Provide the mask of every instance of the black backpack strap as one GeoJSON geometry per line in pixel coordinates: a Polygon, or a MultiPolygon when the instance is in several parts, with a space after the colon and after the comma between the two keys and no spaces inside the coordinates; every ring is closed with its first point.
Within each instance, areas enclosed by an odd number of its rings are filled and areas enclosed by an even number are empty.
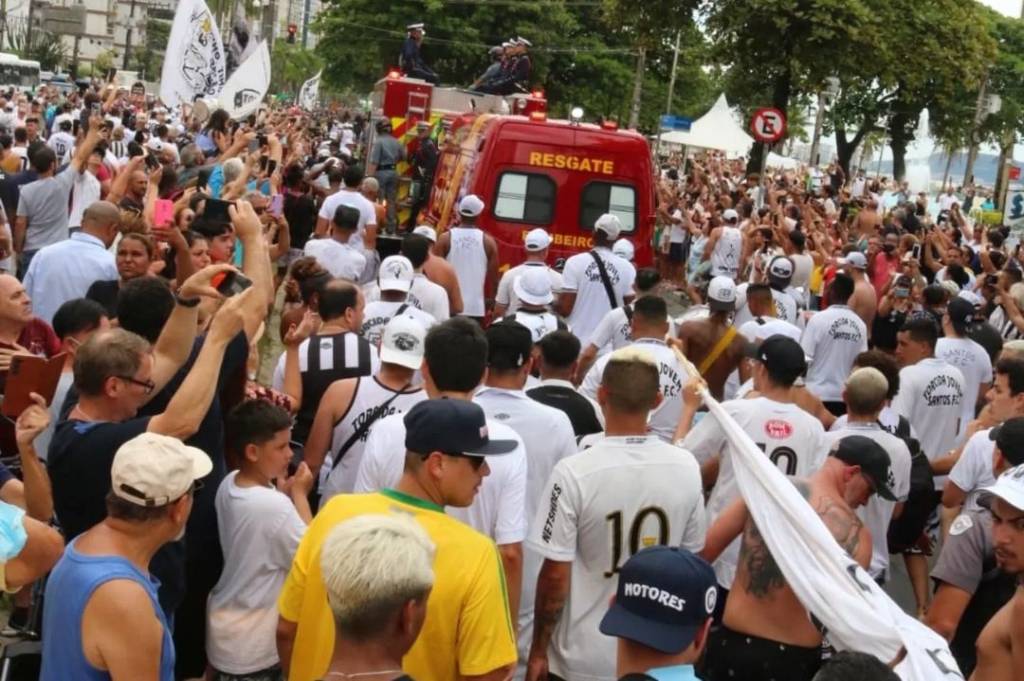
{"type": "Polygon", "coordinates": [[[407,383],[391,397],[383,403],[366,419],[363,422],[342,445],[334,456],[332,463],[331,472],[340,462],[349,449],[367,433],[370,428],[387,410],[391,403],[407,390],[412,385],[407,383]]]}
{"type": "Polygon", "coordinates": [[[590,250],[590,254],[596,263],[611,309],[615,309],[619,306],[605,264],[595,250],[590,250]]]}
{"type": "Polygon", "coordinates": [[[627,322],[631,323],[634,315],[633,303],[623,305],[623,310],[627,319],[627,322]]]}

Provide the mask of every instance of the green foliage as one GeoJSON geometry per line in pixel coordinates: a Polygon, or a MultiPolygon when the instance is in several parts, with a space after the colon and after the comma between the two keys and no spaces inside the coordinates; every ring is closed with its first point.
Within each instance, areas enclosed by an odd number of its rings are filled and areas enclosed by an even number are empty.
{"type": "Polygon", "coordinates": [[[92,66],[92,73],[96,75],[104,73],[109,69],[117,65],[115,63],[116,53],[112,50],[107,50],[98,54],[94,60],[92,66]]]}
{"type": "Polygon", "coordinates": [[[63,41],[57,36],[40,29],[34,30],[31,35],[31,44],[24,24],[20,22],[16,24],[8,24],[8,30],[6,38],[11,47],[11,51],[23,59],[39,61],[41,70],[56,71],[64,67],[69,61],[68,51],[63,41]]]}
{"type": "Polygon", "coordinates": [[[146,23],[146,39],[144,45],[137,45],[133,47],[129,63],[130,68],[138,71],[143,79],[155,81],[160,78],[165,53],[172,23],[150,17],[146,23]]]}
{"type": "Polygon", "coordinates": [[[406,3],[381,3],[368,0],[327,0],[316,24],[320,35],[317,52],[326,61],[325,81],[337,89],[367,93],[390,67],[396,67],[407,24],[414,19],[425,22],[427,34],[422,48],[424,56],[446,84],[468,85],[488,67],[487,47],[520,35],[533,42],[531,84],[545,90],[553,116],[565,116],[572,106],[581,106],[590,120],[606,117],[628,120],[638,46],[648,48],[640,126],[652,132],[665,106],[676,30],[683,30],[672,114],[701,115],[715,99],[714,79],[700,68],[706,63],[706,42],[694,25],[686,2],[662,0],[640,4],[619,0],[606,0],[601,4],[566,3],[561,0],[527,0],[514,4],[463,3],[451,4],[437,0],[426,0],[413,15],[406,3]]]}
{"type": "Polygon", "coordinates": [[[304,50],[297,44],[290,44],[283,40],[276,40],[271,53],[271,93],[285,93],[294,95],[305,81],[314,76],[325,65],[317,52],[310,50],[304,50]]]}

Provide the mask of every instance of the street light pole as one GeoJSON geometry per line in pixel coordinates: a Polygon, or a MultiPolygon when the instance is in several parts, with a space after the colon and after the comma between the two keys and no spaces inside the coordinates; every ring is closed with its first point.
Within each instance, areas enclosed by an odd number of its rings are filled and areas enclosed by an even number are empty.
{"type": "Polygon", "coordinates": [[[128,24],[126,28],[125,46],[122,66],[123,70],[129,70],[129,60],[132,46],[133,28],[136,5],[136,0],[131,0],[128,24]]]}
{"type": "MultiPolygon", "coordinates": [[[[680,45],[681,39],[681,31],[677,31],[672,65],[665,109],[665,115],[671,115],[673,106],[674,90],[676,79],[680,45]]],[[[663,133],[659,124],[656,132],[657,136],[656,153],[656,157],[660,158],[662,142],[661,137],[663,133]]]]}

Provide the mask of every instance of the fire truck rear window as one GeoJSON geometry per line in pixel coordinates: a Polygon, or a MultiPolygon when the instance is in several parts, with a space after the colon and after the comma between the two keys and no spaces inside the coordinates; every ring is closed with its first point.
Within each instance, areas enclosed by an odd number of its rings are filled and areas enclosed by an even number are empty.
{"type": "Polygon", "coordinates": [[[494,209],[495,216],[501,219],[536,224],[550,224],[554,213],[556,184],[548,176],[541,174],[529,174],[514,172],[506,172],[501,175],[498,181],[497,198],[494,209]]]}
{"type": "Polygon", "coordinates": [[[605,213],[615,214],[621,221],[624,233],[634,230],[636,209],[635,192],[632,186],[598,182],[591,182],[585,186],[581,194],[580,219],[580,229],[590,230],[598,218],[605,213]]]}

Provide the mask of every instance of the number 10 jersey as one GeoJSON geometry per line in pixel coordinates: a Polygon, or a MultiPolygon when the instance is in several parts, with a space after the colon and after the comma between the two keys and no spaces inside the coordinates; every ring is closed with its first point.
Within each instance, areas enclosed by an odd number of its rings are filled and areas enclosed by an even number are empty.
{"type": "Polygon", "coordinates": [[[706,523],[699,466],[692,455],[651,435],[606,437],[587,450],[559,461],[553,470],[532,521],[527,544],[546,559],[572,563],[570,593],[548,649],[550,671],[569,681],[615,680],[616,639],[600,634],[598,626],[616,589],[618,573],[623,563],[642,548],[655,545],[681,546],[695,553],[704,547],[706,523]]]}

